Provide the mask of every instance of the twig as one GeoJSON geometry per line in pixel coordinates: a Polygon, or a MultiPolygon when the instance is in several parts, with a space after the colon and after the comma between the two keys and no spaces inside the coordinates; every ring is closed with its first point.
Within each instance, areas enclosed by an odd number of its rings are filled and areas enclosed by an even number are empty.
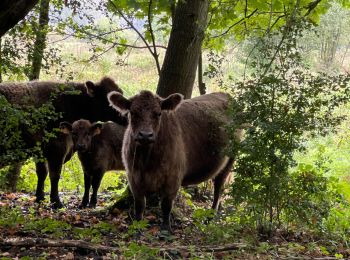
{"type": "Polygon", "coordinates": [[[34,247],[32,246],[39,247],[74,247],[83,249],[87,249],[92,251],[107,252],[114,252],[119,253],[121,252],[119,248],[95,244],[90,243],[82,240],[57,240],[38,238],[37,239],[33,238],[27,238],[23,239],[17,238],[11,238],[13,239],[0,240],[0,247],[12,246],[15,247],[34,247]]]}

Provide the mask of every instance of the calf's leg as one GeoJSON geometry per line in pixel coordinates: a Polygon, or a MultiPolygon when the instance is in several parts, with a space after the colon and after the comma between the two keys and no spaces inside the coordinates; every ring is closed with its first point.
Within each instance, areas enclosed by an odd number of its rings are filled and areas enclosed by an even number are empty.
{"type": "Polygon", "coordinates": [[[92,176],[84,172],[84,193],[82,201],[80,205],[79,204],[79,208],[83,208],[87,207],[87,206],[89,202],[89,196],[90,188],[91,184],[92,176]]]}
{"type": "Polygon", "coordinates": [[[36,194],[36,202],[40,202],[40,201],[44,200],[44,183],[46,178],[48,174],[48,170],[47,167],[46,162],[37,162],[36,165],[36,172],[38,180],[37,185],[36,194]]]}
{"type": "Polygon", "coordinates": [[[212,206],[213,209],[218,210],[221,203],[220,201],[220,197],[222,193],[223,189],[222,188],[226,181],[226,180],[230,173],[231,167],[232,169],[233,159],[229,159],[225,166],[224,167],[214,179],[214,198],[212,206]]]}
{"type": "Polygon", "coordinates": [[[94,172],[92,180],[92,186],[93,192],[90,199],[89,207],[91,208],[95,208],[97,203],[97,193],[100,186],[101,182],[104,172],[102,171],[97,171],[99,172],[94,172]]]}

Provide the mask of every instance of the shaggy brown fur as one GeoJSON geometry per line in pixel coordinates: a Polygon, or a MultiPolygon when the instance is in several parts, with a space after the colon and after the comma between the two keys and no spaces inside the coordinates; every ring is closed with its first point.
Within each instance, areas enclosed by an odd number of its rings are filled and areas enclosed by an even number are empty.
{"type": "Polygon", "coordinates": [[[108,96],[112,106],[122,113],[129,112],[129,125],[125,133],[122,152],[123,160],[127,173],[130,186],[135,200],[135,213],[137,220],[142,218],[145,205],[145,195],[150,192],[160,192],[162,197],[163,227],[170,230],[170,214],[173,202],[181,185],[197,184],[210,179],[214,179],[214,199],[212,207],[217,210],[222,186],[230,172],[233,160],[224,155],[223,150],[227,143],[227,137],[223,125],[228,122],[226,113],[229,97],[224,93],[214,93],[183,101],[181,95],[175,93],[164,100],[148,91],[144,91],[128,100],[119,93],[111,92],[108,96]]]}
{"type": "MultiPolygon", "coordinates": [[[[93,122],[99,120],[104,121],[111,120],[126,125],[126,119],[115,113],[109,105],[106,95],[113,90],[122,93],[122,91],[111,78],[103,78],[99,83],[95,84],[90,81],[83,83],[43,82],[35,81],[24,83],[4,83],[0,84],[0,94],[4,96],[11,104],[15,104],[24,108],[28,105],[38,107],[51,100],[56,112],[63,114],[59,120],[48,122],[46,130],[50,131],[54,128],[58,128],[60,120],[71,122],[83,118],[87,119],[93,122]]],[[[71,137],[61,134],[42,147],[43,152],[48,164],[41,162],[36,163],[38,180],[36,195],[38,201],[44,200],[44,182],[47,176],[49,168],[51,184],[51,193],[50,197],[54,207],[62,207],[58,194],[58,184],[63,163],[70,159],[74,151],[71,137]]],[[[35,145],[35,141],[40,141],[43,136],[43,131],[30,135],[26,134],[22,136],[28,147],[35,145]]]]}
{"type": "Polygon", "coordinates": [[[111,170],[124,170],[121,155],[122,143],[125,130],[125,127],[112,122],[100,123],[91,124],[88,120],[78,120],[71,124],[67,122],[63,122],[59,125],[63,132],[71,134],[74,144],[74,149],[78,151],[78,155],[84,171],[84,183],[85,189],[83,199],[80,207],[84,209],[89,203],[89,207],[95,207],[97,202],[97,193],[102,179],[105,172],[111,170]],[[89,200],[89,193],[91,185],[93,190],[90,201],[89,200]]]}

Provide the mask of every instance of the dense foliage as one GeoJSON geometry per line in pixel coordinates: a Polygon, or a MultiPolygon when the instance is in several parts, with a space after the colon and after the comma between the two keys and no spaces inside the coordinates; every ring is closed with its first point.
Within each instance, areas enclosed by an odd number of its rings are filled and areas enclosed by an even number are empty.
{"type": "MultiPolygon", "coordinates": [[[[230,113],[233,121],[230,130],[232,137],[235,129],[248,124],[248,128],[245,134],[245,139],[240,143],[236,142],[233,138],[228,153],[237,158],[235,170],[235,181],[232,186],[232,202],[242,214],[240,222],[252,224],[263,233],[270,232],[277,228],[297,229],[307,227],[322,231],[324,222],[340,207],[347,207],[347,202],[341,199],[341,194],[337,187],[337,181],[333,178],[327,178],[324,174],[324,166],[321,160],[315,161],[314,165],[306,164],[297,164],[294,157],[295,151],[303,151],[309,137],[318,134],[325,134],[334,129],[344,118],[341,114],[335,114],[335,109],[346,104],[350,92],[349,83],[350,75],[341,75],[331,76],[324,74],[310,72],[303,64],[297,39],[303,36],[304,22],[289,28],[283,28],[281,34],[274,34],[263,38],[255,39],[258,43],[252,54],[252,60],[248,65],[254,69],[252,75],[247,76],[246,81],[235,83],[230,89],[233,94],[232,105],[230,113]]],[[[344,237],[349,230],[344,230],[344,237]]]]}

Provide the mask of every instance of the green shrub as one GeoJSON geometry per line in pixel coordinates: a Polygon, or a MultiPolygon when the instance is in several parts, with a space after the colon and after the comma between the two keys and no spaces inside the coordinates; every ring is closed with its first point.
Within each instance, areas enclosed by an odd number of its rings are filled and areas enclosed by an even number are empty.
{"type": "MultiPolygon", "coordinates": [[[[272,35],[256,40],[256,47],[252,54],[252,62],[247,64],[253,68],[254,73],[245,81],[236,83],[229,89],[232,93],[233,97],[229,112],[233,122],[228,129],[231,139],[228,152],[231,156],[236,158],[235,177],[231,194],[236,207],[242,212],[242,221],[255,225],[259,230],[269,231],[284,224],[288,226],[296,222],[311,226],[321,225],[323,219],[328,217],[328,213],[338,195],[331,190],[330,180],[323,176],[324,170],[317,166],[302,165],[295,171],[290,170],[297,165],[294,156],[294,152],[304,150],[307,138],[316,134],[325,134],[329,132],[343,120],[343,116],[334,114],[334,109],[348,101],[350,75],[329,76],[324,74],[313,74],[303,65],[297,40],[301,36],[305,25],[301,22],[294,26],[285,27],[280,34],[272,35]],[[239,144],[235,139],[235,130],[248,122],[249,126],[245,134],[245,139],[239,144]]],[[[322,160],[318,160],[319,165],[324,165],[322,160]]]]}

